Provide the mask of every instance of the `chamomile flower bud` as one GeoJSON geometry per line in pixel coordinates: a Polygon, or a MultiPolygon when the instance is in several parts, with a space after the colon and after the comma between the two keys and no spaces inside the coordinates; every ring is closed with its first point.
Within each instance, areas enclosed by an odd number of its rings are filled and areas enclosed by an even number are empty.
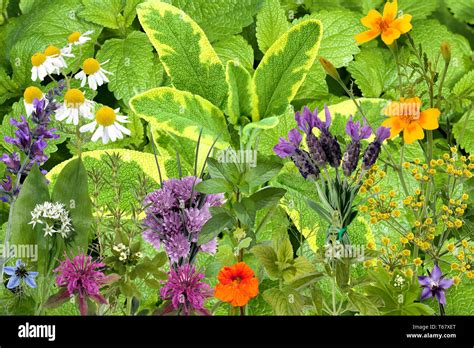
{"type": "Polygon", "coordinates": [[[112,73],[103,69],[102,65],[106,64],[109,60],[102,63],[93,58],[87,58],[83,63],[82,70],[74,76],[76,79],[81,80],[81,87],[85,86],[86,82],[88,82],[89,87],[94,90],[97,90],[98,86],[100,86],[109,81],[106,75],[112,73]]]}
{"type": "Polygon", "coordinates": [[[123,134],[130,135],[131,131],[120,124],[129,122],[127,116],[118,115],[119,109],[113,109],[107,106],[103,106],[96,112],[95,121],[85,125],[80,128],[80,132],[94,132],[91,139],[94,143],[101,137],[103,144],[107,144],[110,139],[113,143],[118,139],[123,139],[123,134]]]}

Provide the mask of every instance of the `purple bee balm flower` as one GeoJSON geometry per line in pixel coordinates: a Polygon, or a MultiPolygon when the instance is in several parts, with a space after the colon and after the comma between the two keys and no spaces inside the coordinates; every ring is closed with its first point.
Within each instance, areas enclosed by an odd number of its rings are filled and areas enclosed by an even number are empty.
{"type": "Polygon", "coordinates": [[[17,259],[15,267],[5,267],[4,270],[5,274],[9,275],[10,278],[7,284],[7,289],[13,289],[21,285],[21,281],[22,281],[31,288],[36,288],[37,286],[35,279],[38,275],[38,272],[27,271],[25,264],[22,263],[21,259],[17,259]]]}
{"type": "Polygon", "coordinates": [[[295,128],[288,133],[288,137],[289,141],[281,137],[278,144],[274,146],[273,150],[279,157],[284,158],[288,157],[293,155],[295,151],[299,147],[302,140],[302,137],[298,130],[295,128]]]}
{"type": "Polygon", "coordinates": [[[207,298],[211,297],[213,293],[209,285],[201,281],[204,279],[204,274],[197,272],[194,266],[187,264],[182,266],[178,266],[176,269],[172,268],[169,274],[169,278],[165,285],[160,290],[160,294],[163,299],[171,302],[165,307],[162,315],[166,314],[174,310],[185,315],[189,315],[195,312],[205,315],[210,315],[209,311],[204,308],[204,303],[207,298]]]}
{"type": "Polygon", "coordinates": [[[419,282],[422,288],[421,301],[433,297],[442,305],[446,305],[446,300],[445,291],[453,285],[454,281],[450,279],[445,279],[438,265],[435,265],[431,273],[428,270],[428,276],[418,276],[419,282]]]}
{"type": "Polygon", "coordinates": [[[100,294],[101,287],[114,281],[120,278],[116,275],[107,276],[99,269],[105,266],[105,263],[93,261],[91,256],[82,253],[70,260],[65,254],[65,260],[61,262],[59,266],[53,271],[59,273],[56,279],[56,283],[58,287],[65,288],[60,292],[47,302],[56,302],[66,300],[72,296],[77,296],[81,315],[86,315],[88,311],[87,299],[91,299],[100,304],[107,304],[107,300],[100,294]]]}
{"type": "Polygon", "coordinates": [[[362,168],[366,170],[373,166],[380,155],[382,143],[386,139],[390,136],[390,129],[385,127],[379,127],[376,132],[376,138],[373,142],[369,144],[364,153],[363,157],[363,161],[362,168]]]}

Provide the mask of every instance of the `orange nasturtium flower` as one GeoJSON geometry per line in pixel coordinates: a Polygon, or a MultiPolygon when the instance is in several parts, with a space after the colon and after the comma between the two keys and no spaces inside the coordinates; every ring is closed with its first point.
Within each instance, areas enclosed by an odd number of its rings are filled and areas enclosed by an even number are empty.
{"type": "Polygon", "coordinates": [[[417,97],[413,98],[401,98],[399,102],[391,102],[384,110],[384,112],[389,118],[382,123],[382,126],[390,128],[391,132],[390,138],[395,137],[403,131],[403,138],[406,144],[410,144],[417,140],[424,139],[424,130],[436,130],[439,126],[438,119],[440,115],[440,111],[436,108],[431,108],[421,111],[421,100],[417,97]]]}
{"type": "Polygon", "coordinates": [[[218,275],[219,284],[216,285],[214,296],[219,299],[230,304],[235,307],[241,307],[246,305],[250,299],[258,295],[258,279],[255,278],[253,270],[244,262],[240,262],[230,267],[223,267],[220,271],[218,275]]]}
{"type": "Polygon", "coordinates": [[[384,7],[383,16],[375,9],[370,10],[367,16],[361,19],[361,23],[366,27],[370,29],[357,35],[355,35],[356,41],[360,44],[367,42],[375,38],[381,34],[382,40],[385,44],[390,45],[403,34],[404,34],[411,30],[412,26],[410,22],[412,18],[410,14],[405,14],[398,18],[396,18],[397,14],[397,0],[392,1],[394,2],[387,2],[384,7]]]}

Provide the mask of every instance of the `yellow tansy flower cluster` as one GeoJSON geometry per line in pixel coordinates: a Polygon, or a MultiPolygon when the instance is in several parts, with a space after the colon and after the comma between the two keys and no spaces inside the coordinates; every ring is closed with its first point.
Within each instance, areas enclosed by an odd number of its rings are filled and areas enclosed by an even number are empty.
{"type": "Polygon", "coordinates": [[[455,257],[455,261],[451,263],[450,268],[456,285],[460,283],[464,277],[470,280],[474,279],[474,244],[465,239],[464,239],[459,242],[455,243],[449,243],[446,248],[448,253],[455,257]]]}

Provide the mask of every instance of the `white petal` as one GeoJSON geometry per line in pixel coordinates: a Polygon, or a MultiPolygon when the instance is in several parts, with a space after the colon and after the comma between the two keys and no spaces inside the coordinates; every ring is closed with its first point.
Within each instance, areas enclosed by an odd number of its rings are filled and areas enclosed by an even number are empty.
{"type": "Polygon", "coordinates": [[[101,76],[100,71],[96,73],[95,72],[94,76],[97,82],[97,85],[100,86],[104,83],[104,81],[101,76]]]}
{"type": "Polygon", "coordinates": [[[115,128],[112,126],[108,126],[107,128],[106,126],[106,131],[107,131],[113,143],[114,142],[117,140],[117,136],[115,128]]]}
{"type": "Polygon", "coordinates": [[[97,122],[95,121],[81,127],[80,130],[81,133],[89,132],[93,132],[94,131],[97,124],[97,122]]]}
{"type": "Polygon", "coordinates": [[[96,80],[94,76],[95,75],[89,75],[88,79],[89,85],[90,88],[94,90],[97,90],[97,85],[96,80]]]}
{"type": "Polygon", "coordinates": [[[36,81],[36,80],[38,77],[38,71],[37,67],[32,67],[31,71],[32,73],[32,81],[36,81]]]}
{"type": "Polygon", "coordinates": [[[102,140],[103,144],[107,144],[109,141],[109,136],[107,127],[105,127],[104,130],[102,137],[102,140]]]}
{"type": "Polygon", "coordinates": [[[103,136],[104,131],[104,127],[103,126],[99,126],[93,135],[91,139],[91,141],[96,142],[99,138],[103,136]]]}
{"type": "Polygon", "coordinates": [[[116,122],[114,125],[116,126],[119,131],[127,135],[130,135],[131,133],[132,132],[128,129],[122,126],[120,123],[116,122]]]}

